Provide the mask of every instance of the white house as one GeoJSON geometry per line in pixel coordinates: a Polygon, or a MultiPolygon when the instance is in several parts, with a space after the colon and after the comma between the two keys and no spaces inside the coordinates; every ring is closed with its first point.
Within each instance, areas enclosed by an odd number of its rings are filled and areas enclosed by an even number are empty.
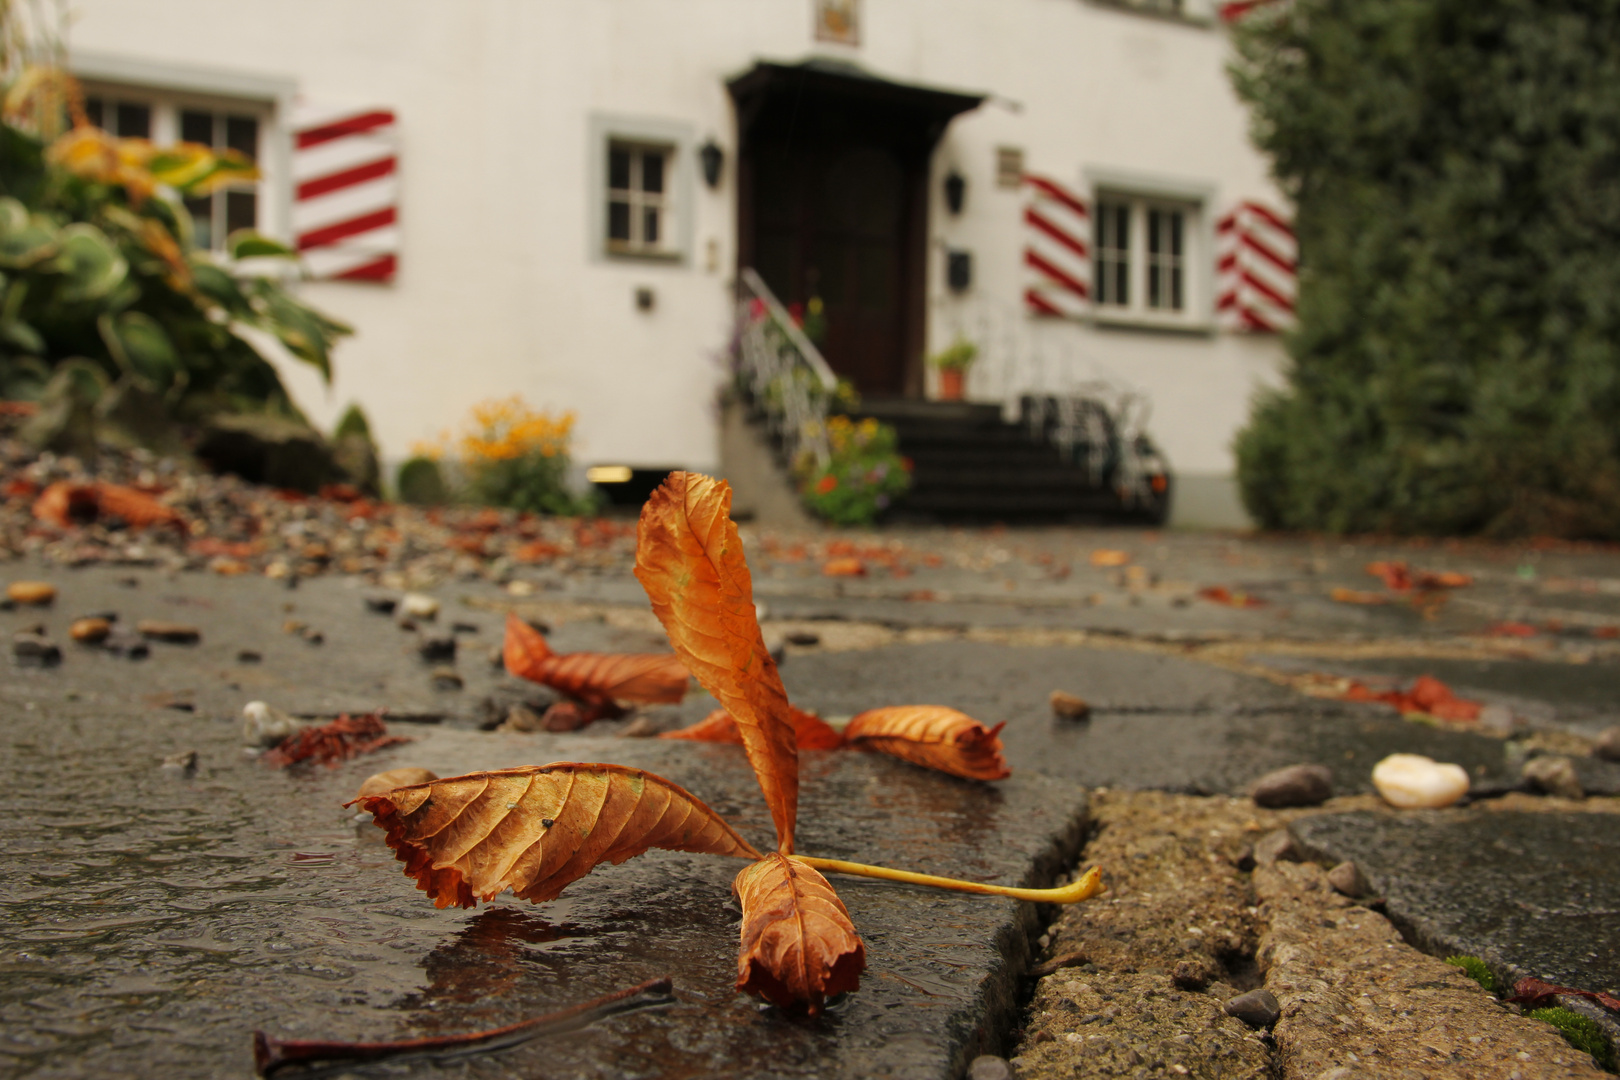
{"type": "Polygon", "coordinates": [[[755,267],[784,303],[824,299],[827,361],[872,397],[937,393],[924,357],[964,334],[983,348],[967,393],[986,401],[1069,388],[1100,375],[1141,390],[1154,405],[1149,428],[1178,476],[1177,521],[1238,523],[1230,442],[1258,385],[1276,378],[1294,279],[1285,205],[1246,136],[1248,117],[1227,83],[1227,30],[1209,0],[349,0],[75,0],[69,54],[102,123],[119,133],[202,140],[252,150],[264,169],[256,190],[225,193],[196,208],[215,238],[244,223],[295,242],[306,252],[305,298],[357,327],[338,352],[334,385],[285,364],[290,389],[315,421],[330,423],[351,400],[364,405],[387,458],[459,421],[476,401],[519,392],[533,405],[578,413],[576,456],[581,462],[714,469],[718,453],[716,400],[741,268],[755,267]]]}

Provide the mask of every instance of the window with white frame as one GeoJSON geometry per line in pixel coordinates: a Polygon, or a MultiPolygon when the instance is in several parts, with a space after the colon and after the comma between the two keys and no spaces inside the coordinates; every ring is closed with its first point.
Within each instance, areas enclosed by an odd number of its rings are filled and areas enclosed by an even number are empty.
{"type": "MultiPolygon", "coordinates": [[[[116,136],[146,138],[161,146],[182,142],[198,143],[219,150],[236,150],[255,163],[262,159],[262,143],[269,120],[268,109],[249,102],[229,102],[196,97],[156,93],[148,90],[90,85],[86,87],[85,106],[88,121],[116,136]]],[[[242,182],[205,196],[184,200],[193,220],[195,241],[199,248],[222,250],[231,231],[260,228],[260,183],[242,182]]]]}
{"type": "Polygon", "coordinates": [[[1093,250],[1093,298],[1100,316],[1123,316],[1163,322],[1192,321],[1195,315],[1194,297],[1199,287],[1192,270],[1200,264],[1193,256],[1200,213],[1198,204],[1105,191],[1095,199],[1093,250]]]}
{"type": "Polygon", "coordinates": [[[607,145],[607,181],[606,246],[610,253],[642,255],[670,255],[676,253],[671,185],[675,149],[673,145],[612,140],[607,145]]]}

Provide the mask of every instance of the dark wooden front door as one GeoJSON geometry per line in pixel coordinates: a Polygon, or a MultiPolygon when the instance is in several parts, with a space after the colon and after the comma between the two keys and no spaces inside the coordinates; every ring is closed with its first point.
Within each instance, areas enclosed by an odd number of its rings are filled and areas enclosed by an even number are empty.
{"type": "Polygon", "coordinates": [[[899,155],[890,147],[858,141],[791,141],[766,139],[752,147],[753,255],[755,268],[782,301],[808,310],[813,299],[820,299],[825,329],[819,345],[833,369],[867,395],[900,396],[907,389],[907,272],[921,274],[922,267],[908,265],[911,184],[899,155]]]}

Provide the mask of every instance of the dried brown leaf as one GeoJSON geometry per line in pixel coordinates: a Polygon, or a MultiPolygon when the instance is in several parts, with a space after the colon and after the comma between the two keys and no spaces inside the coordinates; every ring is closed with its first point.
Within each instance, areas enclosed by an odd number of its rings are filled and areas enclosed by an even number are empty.
{"type": "Polygon", "coordinates": [[[644,505],[640,520],[635,571],[672,643],[691,672],[736,722],[775,823],[780,851],[791,854],[798,796],[798,762],[790,706],[774,661],[765,646],[757,620],[750,575],[736,526],[729,518],[731,492],[727,483],[692,473],[674,472],[644,505]]]}
{"type": "Polygon", "coordinates": [[[614,702],[677,703],[683,699],[689,675],[677,654],[616,654],[582,653],[558,654],[551,651],[543,635],[514,614],[508,614],[503,654],[507,670],[516,676],[549,686],[586,704],[606,704],[614,702]]]}
{"type": "Polygon", "coordinates": [[[811,1014],[819,1012],[827,997],[857,989],[865,963],[864,946],[854,928],[847,911],[826,879],[800,858],[772,852],[741,871],[732,885],[743,911],[737,989],[757,994],[782,1008],[803,1004],[811,1014]]]}
{"type": "Polygon", "coordinates": [[[610,764],[560,763],[475,773],[356,798],[387,833],[386,841],[417,885],[440,907],[474,907],[479,896],[487,902],[506,889],[533,902],[549,900],[604,861],[617,864],[653,848],[758,858],[758,853],[707,806],[675,783],[641,770],[610,764]]]}
{"type": "MultiPolygon", "coordinates": [[[[743,745],[742,736],[734,720],[722,709],[716,709],[701,721],[687,727],[662,733],[659,738],[737,745],[743,745]]],[[[798,749],[837,749],[844,745],[843,734],[814,715],[790,706],[791,710],[789,720],[794,732],[798,749]]]]}
{"type": "Polygon", "coordinates": [[[998,734],[1004,723],[988,729],[968,715],[944,706],[899,706],[868,710],[854,717],[843,733],[851,746],[884,752],[911,762],[968,779],[1002,780],[1011,774],[1002,755],[1002,745],[998,734]]]}

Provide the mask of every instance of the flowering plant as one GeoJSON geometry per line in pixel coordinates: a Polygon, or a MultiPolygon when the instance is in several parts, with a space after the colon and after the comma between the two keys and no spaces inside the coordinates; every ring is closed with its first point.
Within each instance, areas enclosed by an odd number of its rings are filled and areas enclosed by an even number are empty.
{"type": "Polygon", "coordinates": [[[829,459],[823,464],[810,454],[802,455],[796,467],[802,501],[814,513],[838,525],[868,524],[911,487],[911,462],[899,454],[895,428],[870,417],[855,422],[846,416],[834,415],[825,422],[829,459]]]}
{"type": "Polygon", "coordinates": [[[558,415],[531,410],[518,394],[508,398],[488,400],[475,405],[460,435],[442,434],[436,448],[418,447],[417,452],[436,459],[446,446],[454,447],[470,498],[481,504],[507,507],[523,511],[564,515],[586,514],[594,508],[590,499],[576,495],[567,487],[570,441],[576,414],[567,411],[558,415]]]}

